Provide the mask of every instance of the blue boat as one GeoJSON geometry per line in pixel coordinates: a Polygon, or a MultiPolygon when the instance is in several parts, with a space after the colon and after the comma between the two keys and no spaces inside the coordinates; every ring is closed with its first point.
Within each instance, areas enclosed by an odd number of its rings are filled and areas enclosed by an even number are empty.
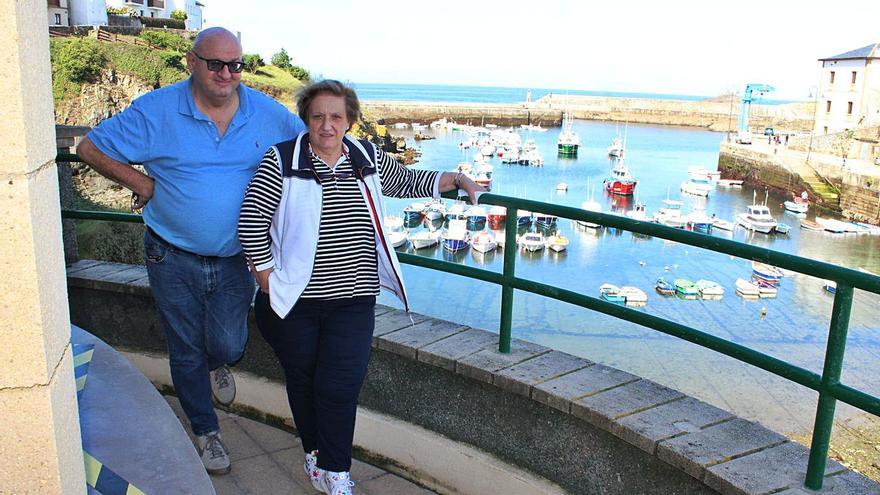
{"type": "Polygon", "coordinates": [[[620,293],[620,288],[614,285],[610,284],[602,284],[599,289],[601,298],[609,302],[620,303],[625,303],[626,299],[625,296],[620,293]]]}
{"type": "Polygon", "coordinates": [[[446,251],[453,253],[468,248],[470,243],[470,237],[466,227],[466,220],[451,220],[449,226],[449,227],[443,237],[443,246],[446,251]]]}
{"type": "Polygon", "coordinates": [[[558,217],[554,215],[549,214],[537,213],[535,216],[535,222],[539,228],[549,229],[554,227],[557,225],[558,217]]]}
{"type": "Polygon", "coordinates": [[[657,279],[655,286],[655,291],[662,295],[674,295],[676,291],[675,286],[671,283],[667,282],[663,277],[657,279]]]}

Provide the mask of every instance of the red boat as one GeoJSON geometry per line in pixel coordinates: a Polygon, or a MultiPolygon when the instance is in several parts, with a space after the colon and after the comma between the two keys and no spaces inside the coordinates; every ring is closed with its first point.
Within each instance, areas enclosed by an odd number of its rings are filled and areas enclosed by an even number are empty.
{"type": "Polygon", "coordinates": [[[622,195],[633,195],[637,184],[637,180],[631,176],[627,165],[621,160],[617,160],[611,171],[611,175],[604,180],[605,190],[613,194],[622,195]]]}
{"type": "Polygon", "coordinates": [[[506,207],[496,205],[492,207],[489,211],[488,216],[488,223],[490,228],[495,230],[502,229],[504,226],[506,218],[506,207]]]}

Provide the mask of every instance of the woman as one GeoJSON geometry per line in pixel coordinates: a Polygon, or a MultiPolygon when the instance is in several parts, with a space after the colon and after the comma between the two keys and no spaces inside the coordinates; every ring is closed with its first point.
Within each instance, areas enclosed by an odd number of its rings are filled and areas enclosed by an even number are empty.
{"type": "Polygon", "coordinates": [[[298,94],[297,109],[308,129],[294,139],[269,148],[245,194],[239,222],[239,236],[259,286],[254,306],[258,327],[277,355],[284,370],[290,407],[306,453],[304,467],[314,487],[330,495],[351,495],[350,464],[357,400],[367,370],[374,324],[374,305],[381,286],[394,292],[408,310],[399,264],[382,226],[385,215],[379,194],[397,197],[438,197],[440,192],[460,188],[475,202],[477,192],[483,189],[461,173],[405,169],[374,145],[344,135],[361,114],[355,91],[338,81],[325,80],[307,87],[298,94]]]}

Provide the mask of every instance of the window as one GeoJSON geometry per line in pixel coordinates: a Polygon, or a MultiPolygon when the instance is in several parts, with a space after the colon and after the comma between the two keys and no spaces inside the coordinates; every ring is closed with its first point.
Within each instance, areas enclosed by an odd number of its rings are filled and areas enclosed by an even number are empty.
{"type": "Polygon", "coordinates": [[[831,102],[832,101],[828,100],[826,102],[826,113],[830,113],[831,109],[831,102]]]}
{"type": "Polygon", "coordinates": [[[851,74],[851,84],[855,84],[857,79],[857,73],[856,71],[852,71],[851,74]]]}
{"type": "Polygon", "coordinates": [[[849,101],[851,102],[847,102],[847,115],[852,115],[853,106],[853,102],[849,101]]]}
{"type": "Polygon", "coordinates": [[[155,17],[156,15],[157,14],[153,11],[151,11],[150,14],[151,17],[155,17]]]}
{"type": "Polygon", "coordinates": [[[830,75],[829,84],[833,85],[834,84],[835,76],[835,71],[830,71],[830,75]]]}
{"type": "Polygon", "coordinates": [[[62,21],[61,20],[61,14],[59,13],[55,13],[54,16],[56,25],[61,25],[62,21]]]}

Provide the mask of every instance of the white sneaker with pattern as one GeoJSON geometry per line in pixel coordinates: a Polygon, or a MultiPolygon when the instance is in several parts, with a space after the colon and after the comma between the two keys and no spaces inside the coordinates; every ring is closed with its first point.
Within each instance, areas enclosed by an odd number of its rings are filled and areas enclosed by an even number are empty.
{"type": "Polygon", "coordinates": [[[355,482],[351,481],[349,472],[337,472],[325,471],[323,476],[321,479],[322,484],[321,489],[328,495],[353,495],[352,488],[355,482]]]}
{"type": "Polygon", "coordinates": [[[313,451],[305,454],[305,458],[304,469],[312,485],[316,490],[323,491],[322,481],[325,471],[317,467],[317,458],[318,450],[313,451]]]}

